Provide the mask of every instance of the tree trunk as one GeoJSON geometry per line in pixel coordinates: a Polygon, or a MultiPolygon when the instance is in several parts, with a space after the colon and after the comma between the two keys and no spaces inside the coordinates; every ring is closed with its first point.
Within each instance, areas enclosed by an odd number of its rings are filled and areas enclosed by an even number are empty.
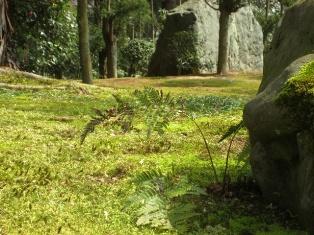
{"type": "Polygon", "coordinates": [[[0,0],[0,46],[0,65],[6,65],[9,63],[8,58],[7,52],[7,48],[9,37],[11,33],[13,30],[12,25],[11,25],[8,13],[8,4],[7,0],[0,0]]]}
{"type": "Polygon", "coordinates": [[[107,61],[107,55],[106,50],[104,47],[99,53],[99,77],[103,79],[106,77],[106,73],[107,71],[106,67],[107,61]]]}
{"type": "Polygon", "coordinates": [[[89,39],[89,35],[88,14],[88,0],[78,0],[77,15],[78,19],[79,33],[79,49],[80,57],[81,71],[81,75],[83,83],[90,84],[92,84],[92,69],[90,53],[89,39]]]}
{"type": "MultiPolygon", "coordinates": [[[[114,33],[114,19],[111,17],[107,18],[103,18],[103,35],[105,43],[105,47],[107,63],[107,78],[116,78],[117,76],[117,41],[116,37],[114,33]]],[[[107,11],[111,13],[111,0],[107,0],[107,11]]]]}
{"type": "Polygon", "coordinates": [[[62,68],[56,67],[54,72],[56,80],[57,79],[63,79],[63,72],[62,68]]]}
{"type": "Polygon", "coordinates": [[[107,74],[107,57],[106,48],[103,48],[100,52],[99,50],[98,57],[98,68],[99,78],[101,79],[105,79],[107,74]]]}
{"type": "Polygon", "coordinates": [[[284,12],[284,5],[282,0],[279,1],[280,5],[280,16],[283,16],[284,12]]]}
{"type": "Polygon", "coordinates": [[[167,10],[171,10],[175,8],[177,5],[177,0],[164,0],[162,6],[163,8],[167,10]]]}
{"type": "MultiPolygon", "coordinates": [[[[105,34],[104,29],[105,31],[104,27],[102,13],[102,0],[94,0],[94,18],[95,24],[102,31],[103,39],[105,34]]],[[[98,72],[99,78],[103,78],[102,79],[106,77],[106,58],[107,58],[105,46],[98,52],[98,72]]]]}
{"type": "Polygon", "coordinates": [[[217,74],[227,74],[228,70],[228,39],[229,23],[230,13],[224,10],[220,10],[219,27],[220,25],[219,32],[219,48],[218,57],[217,70],[217,74]]]}
{"type": "Polygon", "coordinates": [[[109,19],[106,24],[107,24],[107,30],[105,39],[107,56],[107,78],[116,78],[117,76],[117,40],[114,34],[114,24],[113,19],[109,19]]]}
{"type": "Polygon", "coordinates": [[[154,0],[151,0],[150,5],[151,3],[151,9],[152,25],[152,39],[154,43],[155,40],[155,20],[154,5],[154,0]]]}
{"type": "Polygon", "coordinates": [[[266,0],[265,15],[265,19],[267,23],[269,15],[270,4],[270,0],[266,0]]]}

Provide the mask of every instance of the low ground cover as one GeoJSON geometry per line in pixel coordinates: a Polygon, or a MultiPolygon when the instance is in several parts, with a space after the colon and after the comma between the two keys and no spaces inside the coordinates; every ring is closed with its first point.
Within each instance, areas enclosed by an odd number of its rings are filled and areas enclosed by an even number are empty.
{"type": "MultiPolygon", "coordinates": [[[[258,75],[240,75],[223,78],[216,77],[149,79],[127,79],[96,81],[97,86],[85,86],[75,82],[37,79],[12,73],[0,75],[0,234],[167,234],[187,233],[196,234],[301,234],[288,212],[281,211],[272,205],[264,203],[251,183],[244,179],[249,178],[249,169],[238,163],[236,156],[243,148],[247,139],[247,133],[243,129],[236,137],[231,152],[230,174],[232,182],[241,182],[243,186],[233,183],[230,187],[230,194],[222,196],[214,193],[215,189],[209,187],[214,181],[214,176],[210,166],[207,152],[199,132],[192,120],[184,116],[173,119],[163,135],[153,135],[149,140],[143,132],[136,130],[125,133],[114,127],[97,127],[94,133],[87,136],[84,144],[80,145],[80,137],[84,127],[94,114],[94,109],[103,110],[115,106],[113,94],[129,99],[135,89],[142,89],[149,86],[171,93],[176,100],[184,99],[190,112],[195,113],[195,120],[201,127],[206,137],[221,181],[229,141],[218,142],[229,126],[241,122],[243,105],[256,93],[260,80],[258,75]],[[154,212],[165,213],[171,224],[141,205],[130,204],[130,199],[140,195],[139,200],[147,200],[136,192],[142,192],[144,183],[157,183],[158,187],[151,196],[162,201],[154,212]],[[181,208],[185,215],[190,215],[185,218],[167,213],[175,207],[177,202],[192,204],[193,208],[181,208]],[[142,214],[137,212],[144,207],[142,214]],[[149,175],[142,177],[146,171],[149,175]],[[241,181],[236,180],[243,176],[241,181]]],[[[143,128],[139,122],[137,129],[143,128]]]]}

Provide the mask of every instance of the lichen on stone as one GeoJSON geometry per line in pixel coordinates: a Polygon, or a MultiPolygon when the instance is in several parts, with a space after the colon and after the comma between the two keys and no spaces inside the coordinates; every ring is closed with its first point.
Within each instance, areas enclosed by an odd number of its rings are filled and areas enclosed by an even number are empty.
{"type": "Polygon", "coordinates": [[[302,66],[298,73],[292,76],[285,84],[277,99],[277,104],[278,104],[288,109],[289,113],[293,116],[294,120],[299,124],[302,129],[310,129],[314,132],[314,60],[302,66]]]}

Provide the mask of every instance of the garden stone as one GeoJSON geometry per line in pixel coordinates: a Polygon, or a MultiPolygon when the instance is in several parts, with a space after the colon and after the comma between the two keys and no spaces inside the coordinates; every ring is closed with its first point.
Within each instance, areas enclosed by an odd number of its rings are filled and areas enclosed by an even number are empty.
{"type": "MultiPolygon", "coordinates": [[[[168,13],[164,27],[158,39],[156,49],[151,61],[148,72],[150,76],[176,75],[180,74],[179,64],[180,56],[177,52],[173,52],[173,47],[171,43],[171,39],[181,32],[189,32],[195,36],[195,41],[187,46],[182,46],[182,54],[189,54],[188,49],[196,52],[195,56],[199,63],[194,70],[188,70],[183,73],[208,72],[215,72],[218,58],[219,22],[219,12],[208,6],[204,1],[194,0],[190,0],[168,13]]],[[[261,27],[255,18],[250,7],[244,7],[231,16],[229,30],[229,51],[228,66],[231,71],[254,72],[262,71],[263,67],[263,35],[261,27]]]]}
{"type": "MultiPolygon", "coordinates": [[[[314,0],[306,0],[288,10],[282,21],[281,26],[276,30],[274,39],[271,49],[265,60],[265,72],[259,94],[245,106],[244,113],[244,122],[249,131],[251,146],[250,162],[252,167],[253,174],[263,194],[268,200],[276,202],[283,207],[297,214],[300,221],[308,230],[310,234],[314,234],[314,132],[309,128],[304,127],[304,122],[295,118],[296,110],[277,102],[286,82],[292,77],[299,72],[303,65],[307,64],[314,61],[314,33],[313,29],[314,15],[314,0]]],[[[308,93],[308,98],[314,101],[314,97],[312,93],[308,93]]],[[[308,114],[309,110],[304,110],[306,117],[308,114]]]]}

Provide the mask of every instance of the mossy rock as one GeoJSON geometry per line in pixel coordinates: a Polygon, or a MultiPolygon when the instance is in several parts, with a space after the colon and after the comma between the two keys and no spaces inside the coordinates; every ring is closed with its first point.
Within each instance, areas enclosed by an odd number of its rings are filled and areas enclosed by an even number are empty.
{"type": "Polygon", "coordinates": [[[250,163],[251,163],[253,174],[263,193],[264,197],[295,213],[299,217],[300,221],[308,230],[310,234],[314,234],[313,216],[314,212],[314,123],[314,54],[309,54],[295,60],[267,85],[267,87],[245,106],[244,115],[244,122],[250,133],[251,147],[250,163]]]}
{"type": "Polygon", "coordinates": [[[309,129],[314,130],[314,76],[314,61],[312,61],[301,67],[300,71],[289,79],[285,84],[283,88],[278,97],[277,102],[280,105],[287,107],[290,112],[293,116],[294,120],[299,123],[302,129],[309,129]]]}

